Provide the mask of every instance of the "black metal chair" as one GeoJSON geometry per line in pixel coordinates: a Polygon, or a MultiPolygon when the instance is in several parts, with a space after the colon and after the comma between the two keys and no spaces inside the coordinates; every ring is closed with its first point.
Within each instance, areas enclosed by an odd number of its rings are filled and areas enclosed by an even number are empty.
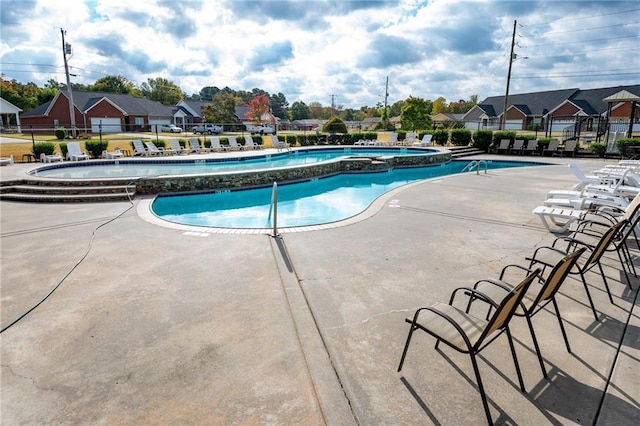
{"type": "MultiPolygon", "coordinates": [[[[539,276],[540,286],[532,285],[523,298],[521,309],[516,310],[514,315],[525,317],[531,334],[534,346],[544,377],[548,377],[531,319],[535,315],[546,307],[549,303],[553,305],[568,352],[571,350],[555,296],[579,258],[588,248],[582,247],[562,258],[553,268],[546,277],[539,276]]],[[[516,286],[505,279],[508,271],[514,269],[523,271],[529,274],[531,270],[523,266],[515,264],[505,265],[502,270],[499,279],[486,279],[478,281],[472,288],[495,301],[500,301],[516,286]]],[[[467,306],[466,313],[470,310],[472,302],[479,298],[471,297],[467,306]]],[[[488,315],[494,307],[490,303],[488,315]]]]}
{"type": "Polygon", "coordinates": [[[476,359],[476,355],[503,333],[507,335],[521,390],[525,392],[524,385],[509,327],[509,323],[529,287],[541,270],[537,269],[518,284],[498,303],[485,296],[481,293],[473,289],[465,287],[454,290],[448,304],[440,303],[418,309],[412,317],[405,320],[411,324],[397,372],[401,372],[414,331],[421,330],[431,335],[437,339],[435,347],[442,341],[456,351],[469,354],[488,421],[492,424],[491,416],[487,399],[482,382],[476,359]],[[489,319],[478,318],[467,313],[463,310],[453,306],[454,299],[460,290],[472,297],[481,299],[490,304],[496,309],[489,319]]]}

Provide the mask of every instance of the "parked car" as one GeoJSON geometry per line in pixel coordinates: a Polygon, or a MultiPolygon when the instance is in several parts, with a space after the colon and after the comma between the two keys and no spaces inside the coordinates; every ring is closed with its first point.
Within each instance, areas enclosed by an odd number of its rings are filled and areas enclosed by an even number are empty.
{"type": "Polygon", "coordinates": [[[183,132],[183,129],[173,124],[169,124],[167,125],[161,125],[160,127],[160,131],[164,132],[179,133],[183,132]]]}
{"type": "Polygon", "coordinates": [[[272,126],[265,124],[260,124],[256,125],[248,123],[246,124],[245,124],[247,131],[251,133],[252,134],[261,134],[259,135],[268,134],[273,134],[274,130],[272,126]]]}
{"type": "Polygon", "coordinates": [[[193,133],[196,134],[200,133],[203,134],[221,134],[223,131],[223,127],[218,125],[208,123],[204,123],[196,126],[193,129],[193,133]]]}

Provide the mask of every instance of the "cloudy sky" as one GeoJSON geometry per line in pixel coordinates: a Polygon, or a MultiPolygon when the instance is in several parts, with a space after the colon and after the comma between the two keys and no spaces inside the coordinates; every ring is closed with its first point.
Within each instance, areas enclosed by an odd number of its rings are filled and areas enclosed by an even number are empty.
{"type": "Polygon", "coordinates": [[[209,85],[249,91],[256,87],[274,94],[282,92],[289,101],[317,102],[353,108],[385,102],[385,86],[388,78],[388,105],[411,96],[434,100],[442,96],[449,102],[477,95],[480,100],[505,93],[514,20],[517,20],[515,53],[510,84],[510,94],[570,88],[596,88],[638,83],[640,79],[640,1],[592,1],[324,0],[129,0],[0,0],[0,59],[3,78],[43,86],[50,78],[65,83],[62,49],[61,28],[66,30],[65,41],[73,46],[69,62],[73,82],[89,84],[106,75],[121,75],[138,86],[149,78],[165,77],[190,95],[209,85]]]}

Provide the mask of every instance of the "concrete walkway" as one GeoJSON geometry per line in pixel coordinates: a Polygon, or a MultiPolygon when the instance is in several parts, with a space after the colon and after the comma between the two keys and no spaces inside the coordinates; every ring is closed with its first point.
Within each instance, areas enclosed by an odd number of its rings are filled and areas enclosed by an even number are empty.
{"type": "MultiPolygon", "coordinates": [[[[401,425],[408,424],[479,425],[487,422],[468,357],[444,346],[434,351],[434,340],[422,332],[415,335],[401,374],[396,371],[409,326],[403,320],[421,306],[448,299],[453,289],[499,273],[505,264],[523,262],[536,246],[551,243],[554,237],[531,212],[549,189],[569,188],[577,181],[563,159],[549,159],[557,165],[494,170],[427,180],[384,195],[363,221],[329,229],[269,236],[195,232],[159,227],[140,218],[135,202],[60,205],[0,202],[1,325],[8,328],[1,335],[1,424],[208,424],[401,425]]],[[[494,421],[503,425],[577,424],[625,425],[640,424],[640,319],[637,296],[640,279],[632,279],[633,291],[628,289],[618,262],[611,254],[604,263],[615,304],[610,304],[598,273],[586,274],[599,316],[595,321],[580,282],[571,276],[557,297],[574,353],[566,352],[555,316],[548,310],[533,318],[550,378],[543,379],[525,320],[514,318],[512,329],[527,391],[520,393],[506,338],[502,337],[481,353],[479,364],[494,421]]],[[[602,160],[576,160],[584,171],[602,167],[602,160]]],[[[3,179],[19,173],[19,164],[0,169],[3,179]]]]}

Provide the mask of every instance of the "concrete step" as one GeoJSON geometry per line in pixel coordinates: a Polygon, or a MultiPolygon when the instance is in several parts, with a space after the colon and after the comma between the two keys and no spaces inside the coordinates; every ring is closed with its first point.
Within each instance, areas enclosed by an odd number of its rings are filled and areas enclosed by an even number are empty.
{"type": "Polygon", "coordinates": [[[457,158],[481,154],[485,154],[486,152],[477,148],[468,146],[455,146],[446,148],[452,152],[452,158],[457,158]]]}
{"type": "Polygon", "coordinates": [[[17,185],[5,186],[0,187],[0,194],[14,193],[48,195],[87,195],[110,194],[135,193],[135,185],[125,186],[121,185],[115,186],[49,186],[22,184],[17,185]]]}
{"type": "Polygon", "coordinates": [[[0,200],[5,201],[39,202],[49,202],[53,203],[72,202],[97,202],[130,201],[130,197],[133,198],[133,193],[129,196],[125,193],[101,194],[76,194],[72,195],[50,194],[33,194],[25,193],[12,192],[0,194],[0,200]]]}

